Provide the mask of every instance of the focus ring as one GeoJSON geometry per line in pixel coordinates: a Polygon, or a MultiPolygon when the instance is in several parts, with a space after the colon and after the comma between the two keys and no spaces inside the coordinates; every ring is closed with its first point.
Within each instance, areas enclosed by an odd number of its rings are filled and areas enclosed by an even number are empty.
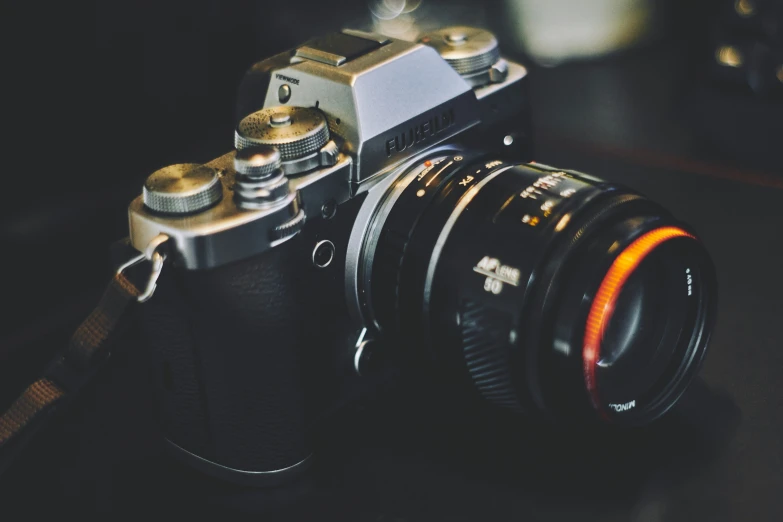
{"type": "Polygon", "coordinates": [[[460,306],[460,320],[463,354],[467,370],[476,388],[486,400],[496,405],[518,411],[522,410],[512,381],[511,372],[510,349],[512,345],[509,338],[512,334],[510,317],[505,313],[465,299],[460,306]]]}

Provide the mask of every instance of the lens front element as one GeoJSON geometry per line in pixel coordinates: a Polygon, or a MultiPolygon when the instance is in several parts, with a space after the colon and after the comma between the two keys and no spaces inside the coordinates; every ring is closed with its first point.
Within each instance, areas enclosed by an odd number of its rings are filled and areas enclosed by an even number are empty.
{"type": "Polygon", "coordinates": [[[655,387],[669,365],[686,322],[684,301],[693,291],[689,268],[685,268],[681,277],[676,269],[681,265],[660,256],[651,255],[662,243],[675,238],[695,239],[693,235],[677,227],[662,227],[648,232],[637,239],[617,256],[602,281],[590,308],[585,329],[583,352],[585,383],[594,407],[603,413],[607,407],[619,413],[636,407],[636,400],[655,387]],[[603,381],[599,392],[598,380],[603,381]]]}

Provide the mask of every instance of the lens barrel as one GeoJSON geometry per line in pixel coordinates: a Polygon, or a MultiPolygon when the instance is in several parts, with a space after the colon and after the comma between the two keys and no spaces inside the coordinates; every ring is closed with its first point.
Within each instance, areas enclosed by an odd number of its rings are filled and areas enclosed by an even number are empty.
{"type": "Polygon", "coordinates": [[[645,424],[664,414],[677,400],[695,375],[705,352],[715,314],[716,284],[713,263],[695,233],[660,206],[627,189],[581,173],[560,170],[538,164],[514,164],[457,151],[442,151],[414,166],[397,178],[373,218],[359,274],[365,314],[406,359],[428,365],[468,383],[489,402],[519,411],[537,412],[566,420],[590,418],[622,424],[645,424]]]}

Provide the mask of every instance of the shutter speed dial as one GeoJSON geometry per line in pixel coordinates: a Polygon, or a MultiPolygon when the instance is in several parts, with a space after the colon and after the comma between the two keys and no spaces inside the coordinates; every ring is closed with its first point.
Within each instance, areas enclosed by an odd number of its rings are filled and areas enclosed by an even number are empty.
{"type": "Polygon", "coordinates": [[[330,136],[326,117],[319,109],[290,106],[281,106],[263,109],[250,114],[241,120],[235,132],[235,146],[238,151],[259,145],[273,146],[279,151],[283,171],[288,175],[294,175],[322,167],[336,164],[338,149],[334,141],[330,141],[330,136]]]}

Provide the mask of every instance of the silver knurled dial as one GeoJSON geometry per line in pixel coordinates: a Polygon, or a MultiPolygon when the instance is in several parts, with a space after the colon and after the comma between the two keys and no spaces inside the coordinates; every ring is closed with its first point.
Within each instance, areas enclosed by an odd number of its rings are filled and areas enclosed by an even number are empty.
{"type": "Polygon", "coordinates": [[[468,74],[488,69],[499,57],[499,51],[497,39],[491,32],[482,29],[460,26],[442,28],[425,36],[421,41],[435,48],[444,59],[460,74],[468,74]]]}
{"type": "Polygon", "coordinates": [[[290,192],[288,179],[281,168],[281,156],[277,148],[265,145],[255,145],[237,151],[234,158],[234,165],[236,172],[234,191],[237,203],[241,208],[250,209],[257,209],[266,208],[286,198],[290,192]]]}
{"type": "Polygon", "coordinates": [[[281,166],[281,156],[278,149],[270,146],[256,145],[257,146],[247,147],[237,151],[234,158],[234,166],[237,173],[242,176],[256,180],[267,178],[274,174],[281,166]]]}
{"type": "Polygon", "coordinates": [[[421,38],[420,41],[436,49],[443,59],[459,74],[474,87],[487,83],[501,81],[506,77],[507,65],[501,58],[497,38],[490,32],[482,29],[463,26],[452,26],[430,33],[421,38]]]}
{"type": "Polygon", "coordinates": [[[307,156],[319,151],[329,140],[329,131],[326,118],[319,109],[290,106],[280,106],[263,109],[253,113],[242,119],[235,132],[235,146],[238,151],[256,145],[269,145],[277,148],[283,162],[307,156]]]}
{"type": "Polygon", "coordinates": [[[167,214],[178,215],[190,214],[201,211],[215,204],[222,198],[223,190],[217,170],[209,167],[197,164],[176,164],[161,169],[153,173],[146,179],[143,189],[143,201],[146,206],[154,211],[167,214]]]}

